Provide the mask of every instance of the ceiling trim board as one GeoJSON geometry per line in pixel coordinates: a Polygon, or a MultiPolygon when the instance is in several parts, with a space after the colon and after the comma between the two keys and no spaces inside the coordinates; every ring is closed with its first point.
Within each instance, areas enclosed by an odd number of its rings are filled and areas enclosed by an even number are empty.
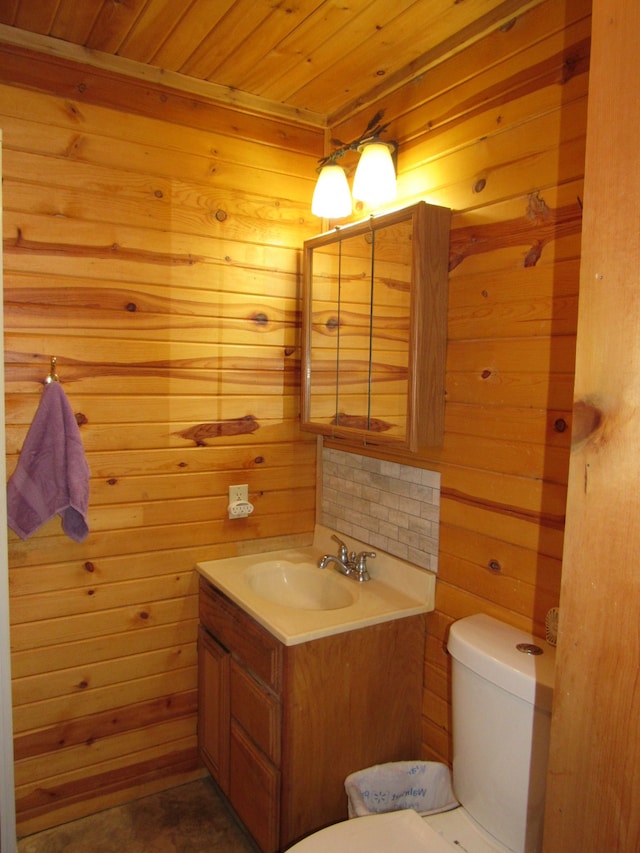
{"type": "Polygon", "coordinates": [[[244,112],[256,113],[318,128],[326,128],[327,116],[288,106],[223,86],[151,66],[122,57],[114,56],[50,37],[29,32],[0,23],[0,42],[13,46],[86,65],[102,70],[173,89],[183,94],[189,94],[217,102],[244,112]]]}

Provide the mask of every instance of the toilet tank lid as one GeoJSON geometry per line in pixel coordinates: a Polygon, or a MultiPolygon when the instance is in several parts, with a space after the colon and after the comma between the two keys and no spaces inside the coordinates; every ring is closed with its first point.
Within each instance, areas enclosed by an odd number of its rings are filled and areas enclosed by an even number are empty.
{"type": "Polygon", "coordinates": [[[545,641],[485,614],[478,614],[455,621],[451,626],[447,649],[455,659],[482,677],[526,701],[544,710],[551,710],[555,669],[555,648],[545,641]],[[533,645],[542,649],[542,654],[530,654],[518,650],[518,644],[533,645]]]}

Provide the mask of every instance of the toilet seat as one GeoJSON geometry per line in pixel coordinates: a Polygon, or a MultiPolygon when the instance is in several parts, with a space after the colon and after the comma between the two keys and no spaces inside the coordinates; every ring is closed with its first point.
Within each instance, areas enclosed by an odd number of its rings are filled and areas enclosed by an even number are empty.
{"type": "Polygon", "coordinates": [[[510,853],[508,849],[482,831],[462,807],[423,818],[414,810],[406,810],[360,817],[338,823],[321,830],[302,840],[289,849],[288,853],[386,853],[458,853],[510,853]]]}
{"type": "Polygon", "coordinates": [[[355,818],[325,828],[302,840],[289,849],[288,853],[372,853],[444,853],[460,852],[460,848],[453,846],[446,841],[413,810],[398,811],[355,818]]]}

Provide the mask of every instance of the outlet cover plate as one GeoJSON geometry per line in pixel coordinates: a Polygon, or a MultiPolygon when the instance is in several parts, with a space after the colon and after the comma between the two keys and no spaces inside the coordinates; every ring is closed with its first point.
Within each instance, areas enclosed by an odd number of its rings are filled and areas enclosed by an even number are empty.
{"type": "Polygon", "coordinates": [[[235,485],[229,486],[228,494],[229,504],[230,505],[239,501],[246,502],[248,501],[248,484],[241,485],[235,485]]]}

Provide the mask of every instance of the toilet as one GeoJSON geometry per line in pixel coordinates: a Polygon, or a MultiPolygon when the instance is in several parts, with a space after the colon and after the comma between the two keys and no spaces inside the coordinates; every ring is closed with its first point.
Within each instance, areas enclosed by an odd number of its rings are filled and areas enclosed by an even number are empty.
{"type": "Polygon", "coordinates": [[[452,659],[453,787],[460,807],[423,817],[415,811],[407,810],[358,817],[320,830],[289,848],[290,853],[389,853],[395,851],[405,853],[535,853],[541,852],[546,774],[555,665],[555,647],[482,613],[458,620],[451,628],[447,647],[452,659]]]}

